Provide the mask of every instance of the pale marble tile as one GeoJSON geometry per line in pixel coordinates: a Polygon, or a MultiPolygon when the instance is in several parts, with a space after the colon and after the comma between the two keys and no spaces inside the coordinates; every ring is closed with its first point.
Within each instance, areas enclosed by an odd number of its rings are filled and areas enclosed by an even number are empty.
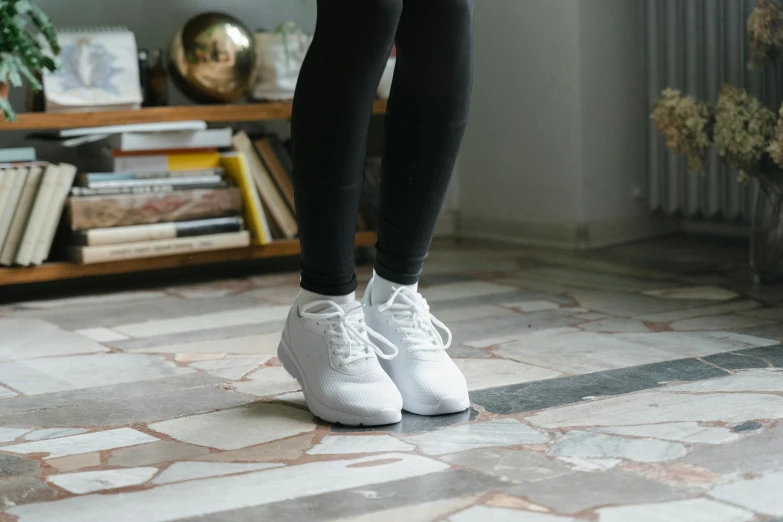
{"type": "Polygon", "coordinates": [[[619,333],[636,333],[649,332],[649,328],[645,324],[638,320],[628,319],[609,318],[585,323],[578,325],[582,330],[596,332],[619,333]]]}
{"type": "Polygon", "coordinates": [[[228,311],[202,314],[171,319],[157,320],[151,320],[138,323],[116,326],[112,329],[133,338],[146,338],[181,333],[268,322],[285,319],[291,306],[268,306],[247,308],[228,311]]]}
{"type": "Polygon", "coordinates": [[[403,520],[406,522],[431,522],[434,520],[438,520],[443,516],[453,513],[474,504],[478,497],[474,496],[432,501],[415,505],[407,506],[381,511],[377,511],[353,517],[338,519],[333,522],[399,522],[403,520]]]}
{"type": "Polygon", "coordinates": [[[565,517],[549,514],[532,512],[513,509],[484,506],[475,506],[466,510],[456,514],[448,518],[448,522],[485,522],[489,521],[496,522],[576,522],[576,519],[569,517],[565,517]]]}
{"type": "Polygon", "coordinates": [[[464,345],[475,348],[486,348],[511,342],[515,340],[514,338],[485,338],[487,339],[472,340],[463,342],[464,345]]]}
{"type": "Polygon", "coordinates": [[[615,397],[548,410],[531,416],[525,419],[536,426],[551,428],[586,426],[625,426],[629,425],[692,421],[697,422],[717,422],[738,423],[754,419],[772,419],[783,418],[783,397],[750,393],[688,394],[677,394],[658,391],[648,391],[625,396],[615,397]]]}
{"type": "Polygon", "coordinates": [[[754,519],[755,515],[751,512],[735,507],[703,498],[627,506],[618,506],[602,508],[597,510],[598,522],[657,522],[666,521],[699,522],[746,522],[754,519]]]}
{"type": "Polygon", "coordinates": [[[29,429],[22,429],[12,428],[0,427],[0,443],[12,442],[19,437],[29,431],[29,429]]]}
{"type": "Polygon", "coordinates": [[[48,428],[46,429],[39,429],[28,434],[25,438],[25,440],[32,441],[49,439],[75,435],[87,432],[89,430],[85,428],[48,428]]]}
{"type": "Polygon", "coordinates": [[[493,352],[499,356],[540,367],[548,368],[554,371],[580,374],[652,363],[675,358],[679,356],[626,340],[618,335],[588,332],[578,332],[552,336],[542,336],[522,338],[514,342],[501,345],[493,352]]]}
{"type": "Polygon", "coordinates": [[[240,379],[245,375],[255,370],[269,360],[271,356],[235,356],[215,360],[211,360],[193,363],[189,366],[204,370],[209,374],[218,377],[234,380],[240,379]]]}
{"type": "Polygon", "coordinates": [[[19,395],[15,392],[9,389],[2,386],[0,386],[0,400],[15,397],[19,395]]]}
{"type": "Polygon", "coordinates": [[[668,423],[602,428],[593,428],[591,431],[620,435],[626,435],[638,437],[644,437],[694,443],[719,444],[732,441],[737,439],[741,436],[724,427],[703,427],[695,422],[674,422],[668,423]]]}
{"type": "Polygon", "coordinates": [[[281,405],[259,403],[247,407],[243,407],[174,419],[150,424],[150,429],[163,433],[179,441],[225,450],[232,450],[260,444],[293,436],[302,433],[314,431],[316,426],[309,412],[281,405]]]}
{"type": "Polygon", "coordinates": [[[297,380],[290,376],[284,368],[280,366],[265,367],[249,375],[250,381],[238,382],[233,385],[236,391],[250,395],[261,397],[277,395],[282,393],[301,390],[301,388],[297,380]]]}
{"type": "Polygon", "coordinates": [[[147,434],[130,428],[121,428],[104,431],[70,436],[66,437],[29,442],[3,447],[3,451],[22,454],[41,453],[48,453],[47,460],[61,457],[143,444],[159,440],[147,434]]]}
{"type": "Polygon", "coordinates": [[[314,431],[305,434],[242,449],[228,451],[214,452],[198,457],[198,460],[220,462],[269,462],[292,461],[300,458],[313,445],[314,431]]]}
{"type": "Polygon", "coordinates": [[[703,307],[689,308],[678,310],[639,315],[634,318],[644,321],[659,323],[663,323],[688,319],[692,318],[712,316],[755,309],[762,305],[758,302],[750,300],[741,300],[722,304],[703,307]]]}
{"type": "Polygon", "coordinates": [[[710,301],[728,301],[739,297],[738,293],[716,286],[692,286],[688,287],[650,290],[642,293],[645,295],[667,299],[697,300],[710,301]]]}
{"type": "Polygon", "coordinates": [[[502,419],[492,421],[480,422],[452,428],[448,428],[408,437],[402,439],[419,447],[422,452],[429,455],[441,455],[459,452],[477,448],[543,443],[549,440],[548,436],[529,427],[514,419],[502,419]]]}
{"type": "Polygon", "coordinates": [[[501,306],[514,309],[524,313],[528,313],[559,309],[560,307],[557,303],[541,300],[534,300],[532,301],[522,301],[501,303],[501,306]]]}
{"type": "Polygon", "coordinates": [[[135,349],[131,350],[136,353],[176,353],[209,354],[219,353],[276,356],[277,350],[281,336],[281,331],[276,331],[271,333],[211,340],[199,341],[177,344],[172,344],[135,349]]]}
{"type": "Polygon", "coordinates": [[[590,458],[568,457],[558,457],[557,460],[562,462],[569,466],[576,471],[590,472],[603,471],[613,468],[623,462],[621,459],[613,458],[590,458]]]}
{"type": "Polygon", "coordinates": [[[83,296],[61,299],[23,302],[18,304],[21,308],[30,309],[40,309],[42,310],[93,305],[139,301],[157,299],[165,296],[165,292],[155,291],[140,291],[136,292],[124,292],[105,294],[101,295],[83,296]]]}
{"type": "Polygon", "coordinates": [[[292,392],[280,395],[274,398],[277,400],[300,406],[307,407],[306,401],[303,392],[300,391],[296,392],[292,392]]]}
{"type": "Polygon", "coordinates": [[[437,311],[434,315],[440,320],[447,323],[454,323],[465,320],[500,316],[509,315],[513,315],[515,312],[506,308],[490,305],[479,305],[479,306],[455,308],[437,311]]]}
{"type": "Polygon", "coordinates": [[[52,502],[32,504],[11,508],[8,512],[26,522],[104,522],[108,520],[115,522],[160,522],[199,516],[293,499],[303,495],[310,496],[406,479],[447,470],[449,465],[428,458],[410,454],[394,453],[358,459],[318,462],[242,474],[167,485],[136,492],[78,497],[52,502]]]}
{"type": "Polygon", "coordinates": [[[243,279],[230,280],[212,281],[204,283],[188,285],[180,285],[168,288],[168,293],[186,299],[212,299],[240,293],[253,287],[253,285],[250,281],[243,279]]]}
{"type": "Polygon", "coordinates": [[[97,452],[86,453],[51,459],[47,459],[47,463],[55,469],[61,472],[68,472],[86,468],[97,467],[101,465],[101,458],[100,453],[96,451],[97,452]]]}
{"type": "Polygon", "coordinates": [[[54,475],[47,477],[47,481],[67,491],[77,494],[83,494],[138,485],[146,482],[159,471],[155,467],[142,467],[140,468],[127,468],[111,470],[103,470],[54,475]]]}
{"type": "Polygon", "coordinates": [[[93,341],[62,329],[54,325],[38,319],[6,318],[0,318],[0,339],[4,339],[0,346],[0,362],[20,360],[42,357],[92,353],[109,351],[107,348],[93,341]]]}
{"type": "Polygon", "coordinates": [[[717,486],[709,491],[709,495],[717,499],[767,515],[774,516],[783,516],[783,497],[780,493],[783,488],[783,472],[767,473],[761,477],[717,486]]]}
{"type": "Polygon", "coordinates": [[[638,462],[658,462],[667,461],[682,457],[686,454],[686,448],[681,444],[652,439],[631,439],[586,431],[572,430],[558,440],[549,451],[548,455],[559,457],[598,458],[619,458],[631,460],[638,462]]]}
{"type": "Polygon", "coordinates": [[[641,365],[688,357],[695,357],[736,350],[776,344],[765,339],[727,332],[664,332],[611,334],[588,332],[579,332],[552,336],[525,337],[499,346],[495,351],[497,355],[518,361],[559,371],[579,374],[641,365]]]}
{"type": "Polygon", "coordinates": [[[222,359],[228,355],[225,353],[218,353],[214,354],[206,353],[179,353],[175,355],[174,360],[178,362],[194,362],[209,361],[217,359],[222,359]]]}
{"type": "Polygon", "coordinates": [[[415,447],[402,441],[388,435],[368,436],[354,435],[356,436],[327,436],[323,438],[319,444],[306,452],[311,455],[334,454],[352,454],[407,451],[413,451],[415,447]]]}
{"type": "Polygon", "coordinates": [[[766,370],[747,370],[729,376],[679,385],[663,387],[661,391],[676,392],[783,392],[783,372],[766,370]]]}
{"type": "Polygon", "coordinates": [[[534,278],[541,281],[550,281],[571,288],[583,288],[631,292],[658,289],[665,287],[667,283],[625,275],[605,273],[588,269],[569,268],[560,266],[543,266],[522,271],[521,274],[529,278],[534,278]]]}
{"type": "Polygon", "coordinates": [[[671,323],[670,328],[675,331],[683,331],[736,330],[746,328],[750,328],[772,324],[774,321],[747,316],[735,315],[718,315],[714,316],[704,317],[682,320],[671,323]]]}
{"type": "Polygon", "coordinates": [[[0,380],[25,394],[32,395],[102,386],[156,379],[194,373],[193,369],[178,367],[172,362],[156,356],[141,354],[101,354],[97,355],[81,355],[64,357],[32,359],[0,363],[0,380]]]}
{"type": "Polygon", "coordinates": [[[244,473],[252,471],[257,471],[282,466],[282,464],[266,463],[236,463],[214,462],[199,462],[176,462],[171,465],[153,480],[153,484],[164,484],[199,479],[244,473]]]}
{"type": "Polygon", "coordinates": [[[431,303],[448,300],[466,298],[472,298],[485,295],[498,294],[517,291],[518,289],[514,287],[495,283],[479,281],[463,282],[446,284],[433,286],[422,290],[424,297],[431,303]]]}
{"type": "Polygon", "coordinates": [[[109,342],[127,340],[128,337],[111,329],[103,327],[98,327],[96,328],[92,328],[76,330],[74,333],[100,343],[105,343],[109,342]]]}
{"type": "Polygon", "coordinates": [[[466,378],[469,390],[475,390],[525,382],[536,381],[554,378],[560,376],[560,372],[553,371],[548,369],[508,360],[492,359],[453,359],[466,378]]]}
{"type": "Polygon", "coordinates": [[[295,284],[283,285],[258,289],[249,292],[247,294],[272,303],[290,306],[301,289],[301,288],[298,282],[295,284]]]}

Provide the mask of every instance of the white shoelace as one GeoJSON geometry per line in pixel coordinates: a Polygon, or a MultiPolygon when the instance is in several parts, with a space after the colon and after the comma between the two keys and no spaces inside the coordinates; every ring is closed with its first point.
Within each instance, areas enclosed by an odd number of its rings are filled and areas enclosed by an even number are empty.
{"type": "Polygon", "coordinates": [[[345,310],[338,304],[333,301],[322,300],[306,304],[300,311],[301,317],[315,320],[319,324],[324,324],[328,325],[327,333],[331,338],[333,346],[332,350],[335,355],[342,355],[344,359],[342,364],[347,365],[360,360],[368,359],[373,357],[371,349],[382,359],[390,360],[396,357],[398,353],[398,349],[384,337],[367,326],[364,320],[364,312],[361,304],[357,303],[355,307],[345,310]],[[390,348],[392,352],[389,356],[369,338],[371,337],[390,348]],[[321,308],[321,312],[313,312],[309,310],[321,308]]]}
{"type": "Polygon", "coordinates": [[[446,349],[450,347],[452,340],[452,335],[449,329],[440,321],[431,315],[428,303],[421,295],[406,287],[398,287],[387,301],[379,307],[379,311],[383,312],[387,310],[391,311],[394,318],[398,323],[400,332],[404,334],[406,339],[410,342],[409,351],[428,351],[446,349]],[[446,334],[447,338],[445,341],[438,328],[446,334]]]}

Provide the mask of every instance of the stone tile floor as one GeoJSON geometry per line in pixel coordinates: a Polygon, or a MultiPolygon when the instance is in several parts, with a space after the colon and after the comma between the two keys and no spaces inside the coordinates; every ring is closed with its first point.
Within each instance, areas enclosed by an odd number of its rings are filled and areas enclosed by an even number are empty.
{"type": "MultiPolygon", "coordinates": [[[[436,246],[420,285],[437,315],[452,326],[456,343],[451,350],[471,386],[473,407],[463,414],[429,418],[406,414],[399,425],[362,430],[323,424],[309,414],[296,384],[275,359],[279,330],[297,286],[298,274],[290,273],[44,301],[19,302],[0,307],[0,521],[46,522],[125,521],[427,521],[620,522],[631,521],[728,522],[781,520],[783,509],[783,286],[750,286],[744,248],[684,237],[674,237],[586,253],[484,245],[436,246]]],[[[364,286],[371,271],[362,267],[359,278],[364,286]]]]}

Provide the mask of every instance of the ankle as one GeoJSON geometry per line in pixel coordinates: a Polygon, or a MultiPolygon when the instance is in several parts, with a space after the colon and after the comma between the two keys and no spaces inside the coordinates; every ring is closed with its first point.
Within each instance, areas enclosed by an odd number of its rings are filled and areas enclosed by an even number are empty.
{"type": "Polygon", "coordinates": [[[349,304],[356,301],[355,291],[348,294],[339,296],[333,296],[316,293],[302,288],[300,291],[298,299],[299,311],[301,314],[301,309],[306,305],[318,301],[332,301],[339,305],[349,304]]]}
{"type": "Polygon", "coordinates": [[[373,283],[371,288],[370,301],[371,305],[376,305],[389,299],[397,288],[406,287],[410,289],[414,292],[418,292],[418,282],[411,284],[404,284],[396,283],[384,278],[373,271],[373,283]]]}

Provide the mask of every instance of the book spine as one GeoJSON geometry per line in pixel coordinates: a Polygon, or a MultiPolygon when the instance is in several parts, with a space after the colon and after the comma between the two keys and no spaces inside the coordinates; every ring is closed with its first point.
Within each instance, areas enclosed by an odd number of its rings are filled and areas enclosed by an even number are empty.
{"type": "Polygon", "coordinates": [[[227,188],[229,185],[224,181],[211,181],[213,182],[194,183],[183,185],[172,184],[160,185],[125,186],[88,188],[84,187],[75,187],[71,189],[71,196],[87,196],[110,195],[135,194],[158,193],[164,193],[183,190],[227,188]]]}
{"type": "Polygon", "coordinates": [[[224,176],[224,168],[214,168],[208,169],[188,171],[135,172],[94,173],[80,174],[77,182],[79,186],[94,188],[105,182],[124,181],[133,181],[142,182],[148,180],[162,178],[167,178],[219,176],[224,176]]]}
{"type": "Polygon", "coordinates": [[[86,264],[171,255],[194,252],[246,247],[250,245],[250,236],[248,231],[242,231],[233,233],[169,239],[117,245],[101,246],[71,247],[71,256],[75,261],[86,264]]]}
{"type": "Polygon", "coordinates": [[[69,204],[69,216],[72,228],[76,230],[159,223],[174,221],[183,221],[213,217],[230,216],[240,214],[243,210],[241,192],[237,187],[232,188],[183,190],[166,193],[135,194],[107,196],[80,196],[71,198],[69,204]]]}
{"type": "Polygon", "coordinates": [[[77,246],[100,246],[168,239],[235,232],[243,230],[243,220],[239,217],[227,217],[201,220],[120,227],[75,231],[72,237],[71,244],[77,246]]]}

